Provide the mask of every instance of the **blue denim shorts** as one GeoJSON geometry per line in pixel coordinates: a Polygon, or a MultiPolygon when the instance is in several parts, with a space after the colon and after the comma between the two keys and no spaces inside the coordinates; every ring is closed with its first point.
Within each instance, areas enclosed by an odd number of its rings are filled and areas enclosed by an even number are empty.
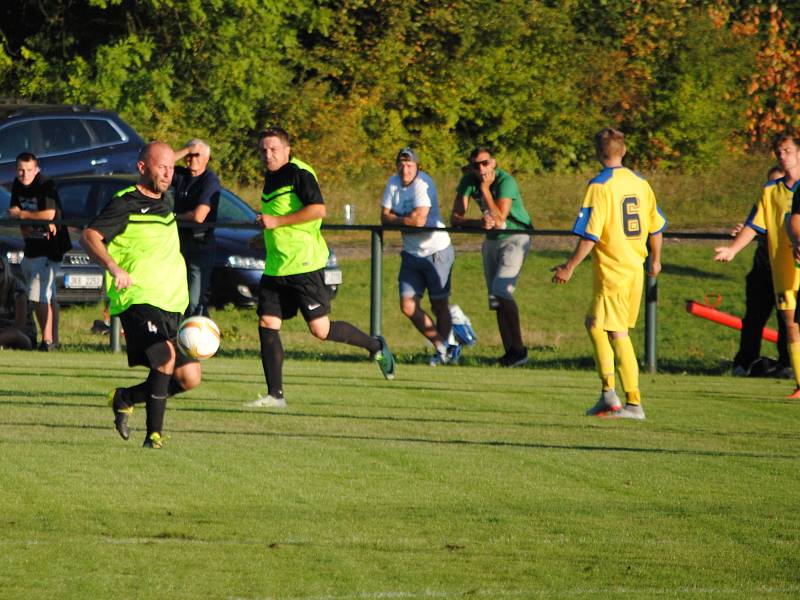
{"type": "Polygon", "coordinates": [[[453,246],[451,245],[444,249],[425,257],[418,257],[405,252],[401,252],[401,266],[398,276],[400,297],[423,296],[426,288],[431,299],[447,298],[450,294],[452,269],[455,257],[453,246]]]}

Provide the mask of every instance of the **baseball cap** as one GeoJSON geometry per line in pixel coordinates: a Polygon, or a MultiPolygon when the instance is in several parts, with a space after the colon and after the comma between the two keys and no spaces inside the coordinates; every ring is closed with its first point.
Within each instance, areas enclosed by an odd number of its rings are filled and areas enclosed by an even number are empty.
{"type": "Polygon", "coordinates": [[[402,160],[410,161],[419,164],[419,159],[417,153],[410,147],[404,147],[399,151],[397,155],[396,162],[400,162],[402,160]]]}

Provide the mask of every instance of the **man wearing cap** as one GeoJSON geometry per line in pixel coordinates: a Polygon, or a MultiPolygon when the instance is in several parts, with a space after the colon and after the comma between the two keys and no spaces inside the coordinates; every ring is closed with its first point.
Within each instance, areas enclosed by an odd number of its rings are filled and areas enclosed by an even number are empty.
{"type": "Polygon", "coordinates": [[[518,367],[528,362],[528,353],[522,339],[518,307],[513,297],[517,281],[530,248],[532,227],[531,219],[525,208],[515,179],[508,173],[498,168],[490,149],[482,146],[472,151],[469,158],[469,168],[458,185],[451,217],[452,226],[484,229],[487,233],[482,248],[484,274],[488,290],[489,308],[497,312],[497,322],[505,353],[498,361],[501,367],[518,367]],[[479,219],[466,218],[466,214],[470,201],[475,202],[483,216],[479,219]]]}
{"type": "MultiPolygon", "coordinates": [[[[402,232],[403,248],[401,255],[401,265],[398,277],[401,311],[434,347],[435,351],[430,361],[431,366],[457,361],[460,349],[458,345],[448,346],[452,323],[448,300],[451,286],[451,276],[454,259],[454,251],[447,231],[402,232]],[[435,321],[421,308],[421,299],[427,288],[435,321]]],[[[389,178],[381,202],[381,221],[383,225],[425,228],[444,228],[441,216],[436,188],[430,176],[419,169],[419,157],[412,148],[406,147],[400,150],[396,158],[396,173],[389,178]]]]}

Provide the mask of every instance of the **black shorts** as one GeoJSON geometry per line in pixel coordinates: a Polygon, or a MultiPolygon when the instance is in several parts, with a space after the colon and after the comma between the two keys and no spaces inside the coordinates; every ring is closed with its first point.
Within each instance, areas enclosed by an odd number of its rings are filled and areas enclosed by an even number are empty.
{"type": "Polygon", "coordinates": [[[132,305],[119,316],[125,336],[128,361],[129,366],[141,365],[149,368],[153,368],[158,365],[153,364],[148,352],[151,347],[168,340],[172,342],[176,349],[176,368],[189,363],[198,361],[187,357],[177,350],[176,339],[178,328],[183,318],[181,313],[168,312],[154,306],[146,304],[132,305]]]}
{"type": "Polygon", "coordinates": [[[275,276],[263,275],[260,281],[257,311],[259,316],[272,316],[287,320],[293,318],[299,309],[307,323],[330,313],[330,296],[324,281],[323,268],[313,272],[283,276],[275,276]]]}

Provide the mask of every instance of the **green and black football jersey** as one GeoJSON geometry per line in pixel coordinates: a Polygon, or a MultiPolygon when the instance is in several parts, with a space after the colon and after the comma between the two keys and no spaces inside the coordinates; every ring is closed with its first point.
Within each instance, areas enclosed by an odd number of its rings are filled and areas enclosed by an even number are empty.
{"type": "Polygon", "coordinates": [[[115,289],[113,277],[106,272],[106,287],[110,302],[110,313],[115,316],[134,304],[149,304],[169,312],[183,313],[188,305],[188,292],[185,262],[181,254],[177,227],[174,215],[171,208],[164,198],[154,199],[141,194],[134,185],[117,193],[88,227],[101,233],[113,260],[130,275],[133,283],[130,287],[119,291],[115,289]]]}
{"type": "MultiPolygon", "coordinates": [[[[304,223],[279,227],[272,230],[265,229],[263,233],[266,250],[265,274],[275,276],[291,275],[309,272],[323,268],[327,263],[329,251],[320,231],[322,220],[316,219],[304,223]]],[[[261,201],[261,213],[274,216],[283,216],[297,212],[305,206],[324,203],[315,173],[309,166],[296,159],[293,159],[274,173],[266,172],[261,201]]]]}

